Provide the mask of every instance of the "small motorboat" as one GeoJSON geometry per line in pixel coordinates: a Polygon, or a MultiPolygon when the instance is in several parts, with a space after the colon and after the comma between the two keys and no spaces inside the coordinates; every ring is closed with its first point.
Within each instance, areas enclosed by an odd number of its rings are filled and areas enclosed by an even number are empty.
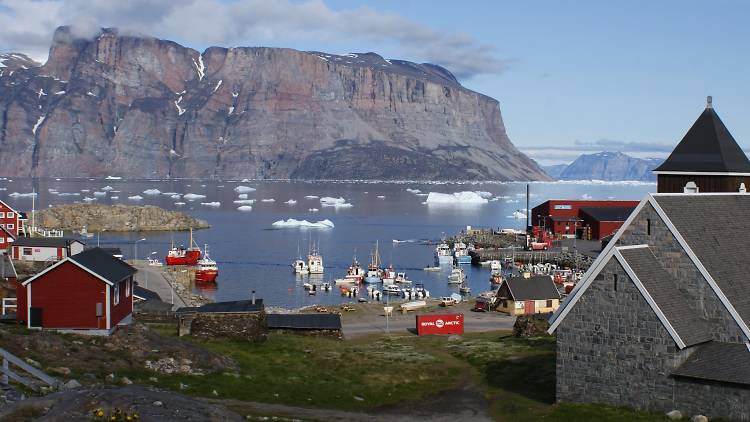
{"type": "Polygon", "coordinates": [[[390,266],[383,270],[382,281],[385,284],[394,284],[396,279],[396,273],[394,270],[392,265],[388,265],[390,266]]]}
{"type": "Polygon", "coordinates": [[[383,294],[396,295],[401,295],[402,291],[402,289],[397,286],[393,284],[383,285],[383,294]]]}
{"type": "Polygon", "coordinates": [[[346,274],[344,278],[348,280],[352,283],[361,283],[364,279],[364,272],[359,263],[355,255],[352,263],[348,269],[346,274]]]}
{"type": "Polygon", "coordinates": [[[498,271],[502,270],[502,263],[498,260],[493,260],[492,262],[491,260],[489,265],[491,270],[494,271],[498,271]]]}
{"type": "Polygon", "coordinates": [[[450,275],[448,277],[448,283],[451,284],[462,284],[465,280],[465,274],[462,268],[456,267],[454,267],[451,271],[450,275]]]}
{"type": "Polygon", "coordinates": [[[413,282],[407,278],[406,273],[402,272],[398,272],[396,277],[395,279],[395,283],[402,284],[410,284],[413,282]]]}
{"type": "Polygon", "coordinates": [[[500,271],[493,271],[490,276],[490,280],[491,284],[495,285],[499,285],[502,284],[503,279],[502,274],[500,271]]]}
{"type": "Polygon", "coordinates": [[[303,284],[303,288],[306,290],[313,290],[314,286],[312,283],[306,282],[304,283],[303,284]]]}
{"type": "Polygon", "coordinates": [[[468,285],[464,284],[462,284],[459,289],[460,293],[463,294],[470,294],[471,290],[471,289],[468,285]]]}
{"type": "Polygon", "coordinates": [[[293,261],[292,267],[295,273],[300,274],[306,274],[309,272],[309,268],[307,262],[301,259],[297,259],[293,261]]]}
{"type": "Polygon", "coordinates": [[[160,259],[156,258],[148,258],[148,265],[151,266],[155,266],[159,267],[163,266],[163,263],[158,260],[160,259]]]}

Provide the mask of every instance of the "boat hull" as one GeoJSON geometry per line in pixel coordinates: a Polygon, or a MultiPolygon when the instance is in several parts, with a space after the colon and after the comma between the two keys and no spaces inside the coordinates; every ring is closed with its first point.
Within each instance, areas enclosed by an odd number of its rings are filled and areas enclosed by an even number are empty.
{"type": "Polygon", "coordinates": [[[198,250],[187,250],[183,256],[175,256],[167,255],[165,259],[166,265],[170,266],[173,265],[196,265],[198,261],[201,257],[201,252],[198,250]]]}
{"type": "Polygon", "coordinates": [[[382,282],[381,278],[377,277],[365,277],[364,282],[367,284],[376,284],[382,282]]]}
{"type": "Polygon", "coordinates": [[[436,255],[435,257],[435,261],[438,265],[443,264],[449,264],[453,263],[453,257],[450,255],[436,255]]]}
{"type": "Polygon", "coordinates": [[[471,264],[471,260],[472,260],[471,256],[467,255],[459,255],[461,256],[457,256],[455,259],[458,264],[471,264]]]}
{"type": "Polygon", "coordinates": [[[218,271],[206,270],[200,270],[195,272],[195,280],[201,282],[214,282],[216,279],[218,275],[218,271]]]}

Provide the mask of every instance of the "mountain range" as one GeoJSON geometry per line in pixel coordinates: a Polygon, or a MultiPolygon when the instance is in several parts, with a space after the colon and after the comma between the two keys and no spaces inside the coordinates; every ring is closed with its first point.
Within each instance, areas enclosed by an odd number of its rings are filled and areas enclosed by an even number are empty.
{"type": "Polygon", "coordinates": [[[506,133],[498,101],[463,87],[447,69],[431,64],[385,59],[374,53],[338,55],[281,48],[244,47],[238,48],[211,47],[201,53],[171,41],[120,33],[115,29],[104,29],[93,38],[77,38],[68,27],[59,27],[54,34],[47,62],[40,64],[19,53],[0,55],[0,142],[1,176],[95,177],[109,175],[133,177],[463,180],[550,180],[539,166],[513,146],[506,133]]]}
{"type": "Polygon", "coordinates": [[[595,180],[618,181],[655,181],[656,177],[651,171],[664,161],[660,158],[651,158],[643,159],[630,156],[621,152],[602,152],[593,154],[584,154],[580,156],[570,164],[562,164],[543,167],[547,174],[556,179],[563,180],[595,180]]]}

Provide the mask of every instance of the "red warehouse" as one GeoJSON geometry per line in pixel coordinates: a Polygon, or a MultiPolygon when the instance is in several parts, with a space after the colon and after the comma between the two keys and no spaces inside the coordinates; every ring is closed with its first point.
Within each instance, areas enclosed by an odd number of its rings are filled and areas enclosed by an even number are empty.
{"type": "Polygon", "coordinates": [[[39,328],[96,335],[110,335],[118,325],[126,325],[132,322],[133,298],[133,279],[136,269],[97,247],[67,258],[19,284],[17,291],[17,320],[24,323],[30,328],[39,328]]]}
{"type": "Polygon", "coordinates": [[[70,256],[78,254],[84,250],[84,244],[78,240],[65,238],[25,237],[19,237],[12,243],[12,257],[16,260],[41,262],[54,261],[58,261],[70,256]]]}
{"type": "MultiPolygon", "coordinates": [[[[588,230],[581,209],[585,208],[593,212],[594,209],[616,208],[621,209],[628,208],[633,209],[638,205],[638,201],[598,200],[549,200],[533,208],[531,214],[531,221],[535,231],[543,228],[546,232],[565,237],[571,237],[577,234],[588,230]]],[[[621,225],[627,219],[626,215],[619,223],[621,225]]],[[[602,233],[601,236],[605,236],[610,233],[602,233]]],[[[586,236],[597,239],[600,237],[586,236]]]]}
{"type": "Polygon", "coordinates": [[[604,208],[581,208],[580,213],[582,221],[581,226],[585,229],[584,238],[595,239],[601,239],[610,235],[617,231],[623,224],[634,210],[636,207],[608,207],[604,208]]]}

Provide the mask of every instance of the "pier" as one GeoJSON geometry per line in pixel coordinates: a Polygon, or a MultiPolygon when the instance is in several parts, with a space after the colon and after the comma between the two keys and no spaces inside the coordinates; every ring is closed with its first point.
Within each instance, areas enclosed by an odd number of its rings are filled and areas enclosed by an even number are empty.
{"type": "Polygon", "coordinates": [[[160,267],[150,266],[144,261],[137,261],[130,264],[139,270],[134,277],[141,287],[155,292],[161,297],[162,301],[173,304],[173,310],[178,308],[187,306],[186,302],[177,291],[171,282],[167,279],[168,275],[166,266],[160,267]]]}

